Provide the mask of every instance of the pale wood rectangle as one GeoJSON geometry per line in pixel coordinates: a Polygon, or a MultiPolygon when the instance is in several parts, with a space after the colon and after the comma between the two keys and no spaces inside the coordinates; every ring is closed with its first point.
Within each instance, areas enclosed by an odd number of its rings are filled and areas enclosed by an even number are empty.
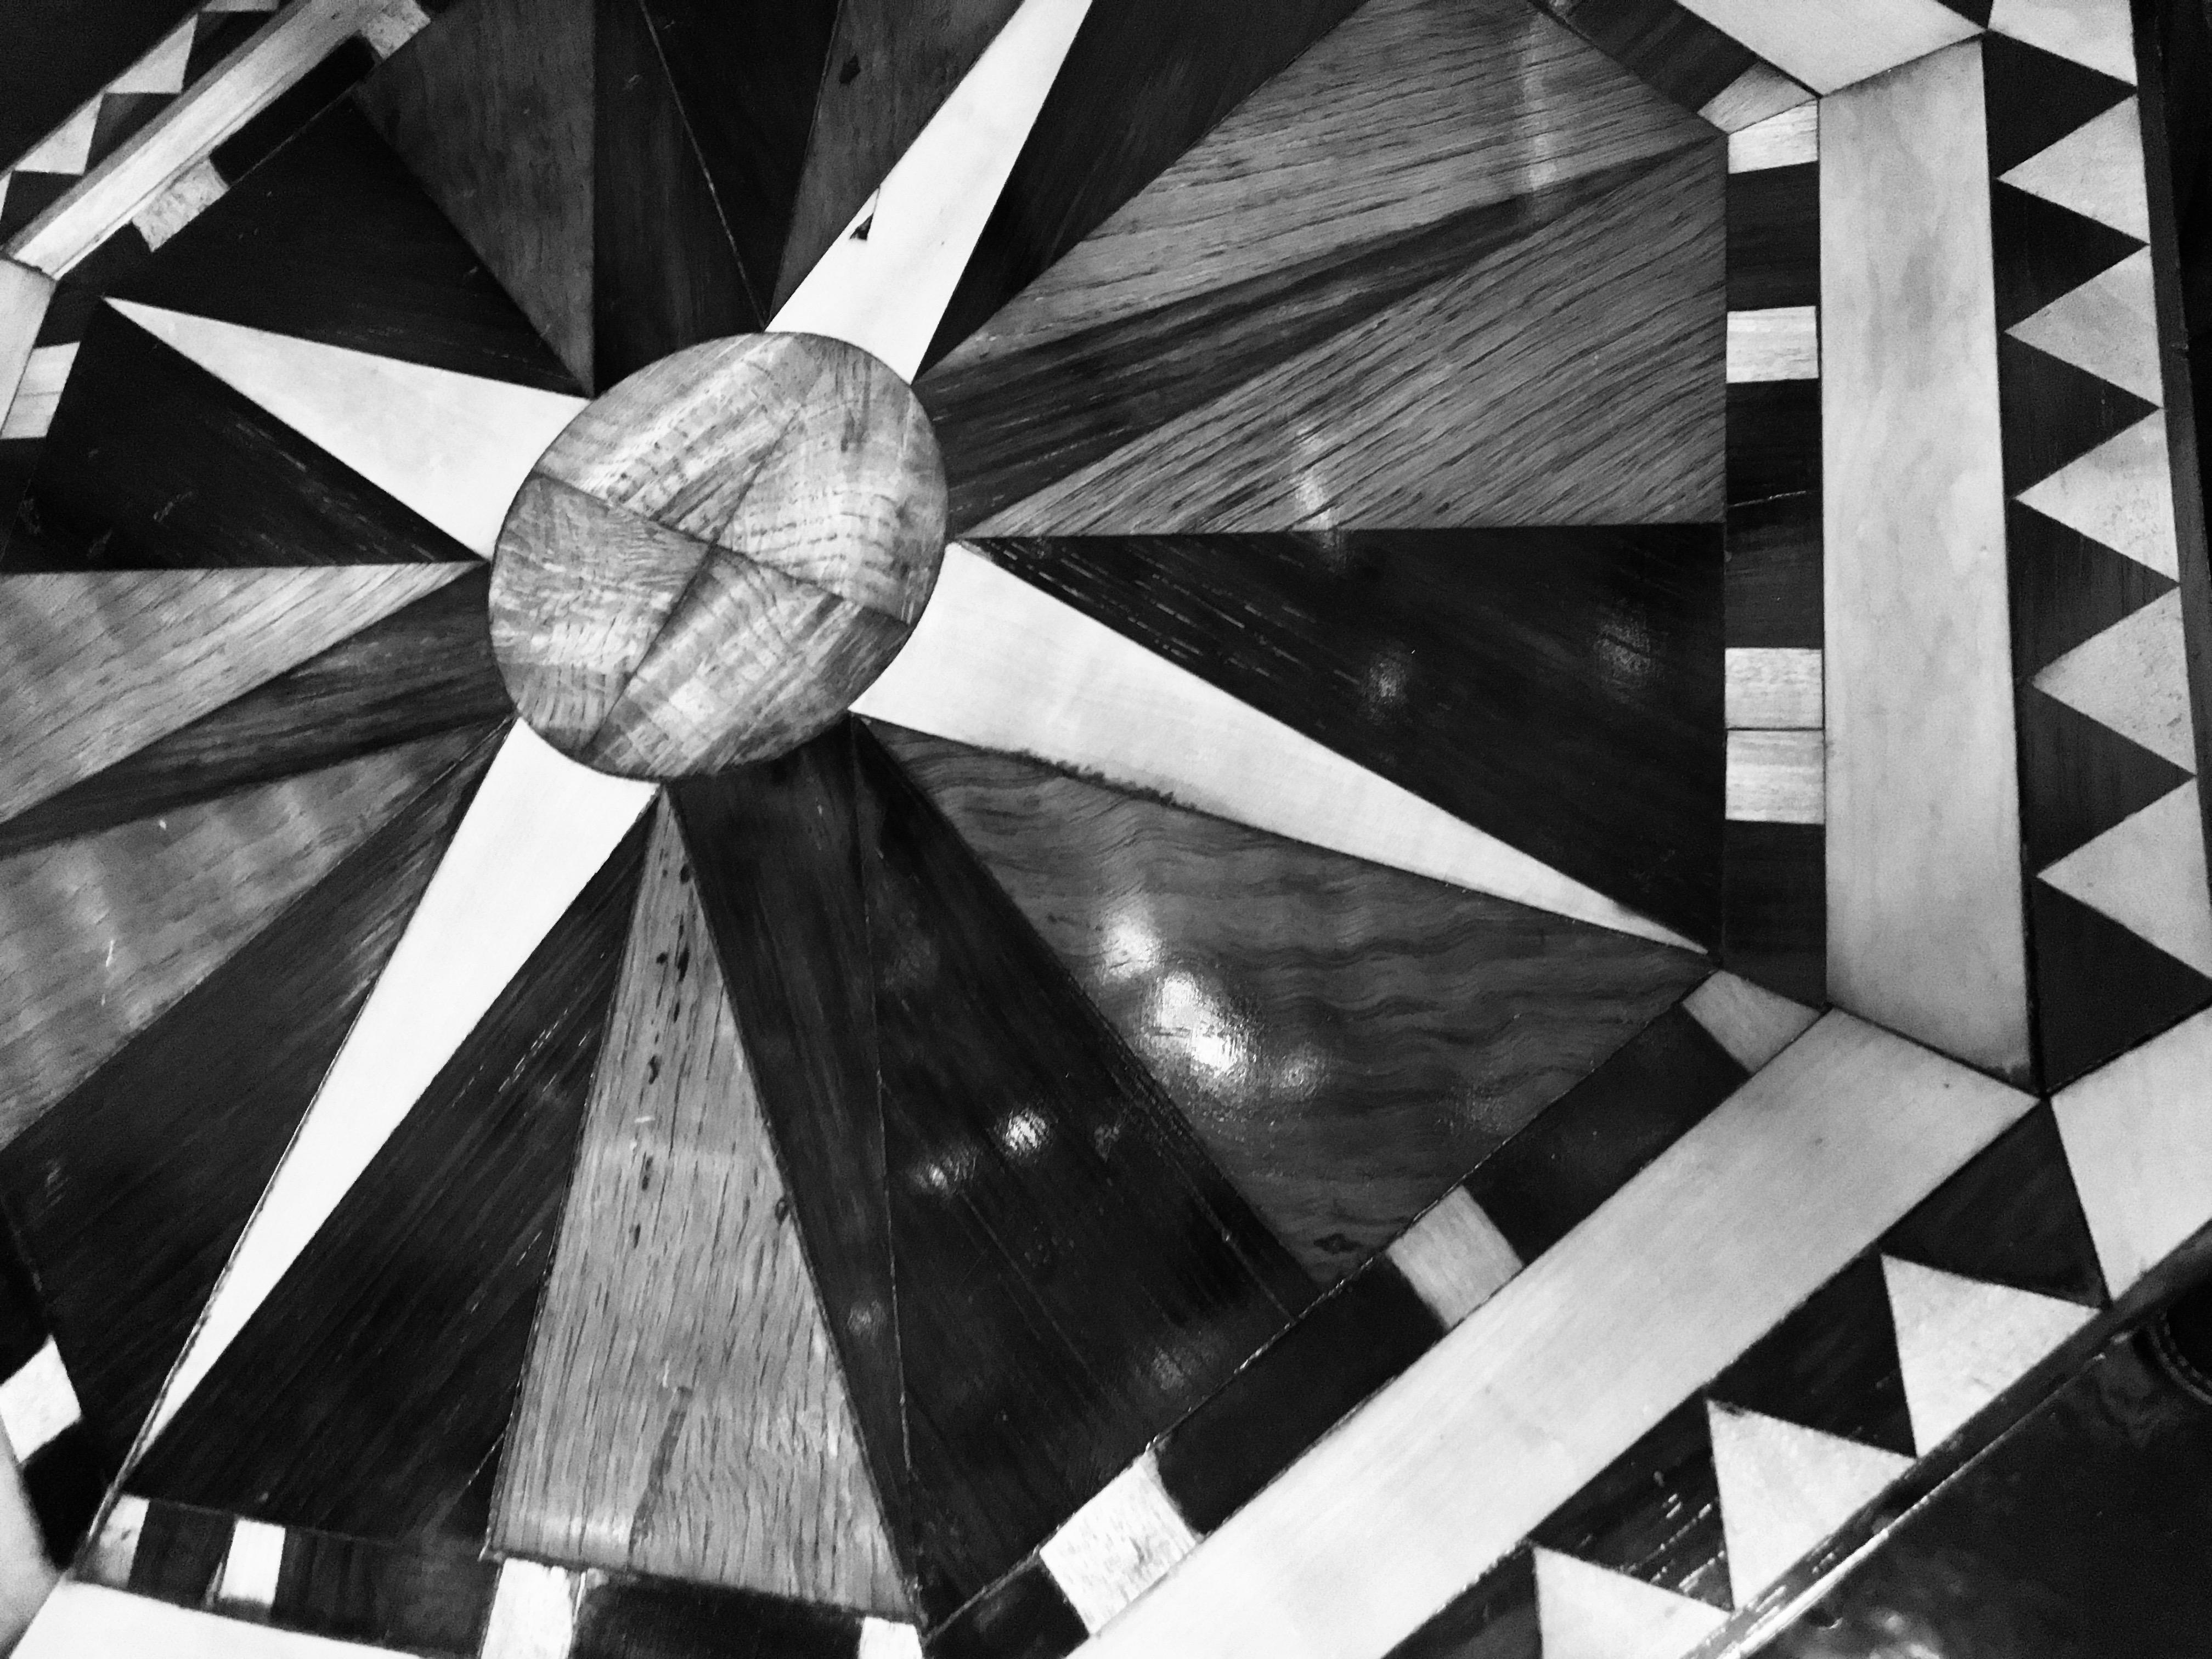
{"type": "Polygon", "coordinates": [[[35,1354],[0,1385],[0,1427],[18,1461],[26,1461],[81,1419],[81,1410],[74,1389],[53,1339],[50,1336],[35,1354]]]}
{"type": "Polygon", "coordinates": [[[1162,1485],[1153,1454],[1148,1450],[1081,1507],[1039,1550],[1039,1555],[1089,1631],[1097,1632],[1191,1552],[1198,1540],[1162,1485]]]}
{"type": "Polygon", "coordinates": [[[1091,1659],[1376,1659],[1518,1545],[1532,1528],[1854,1258],[2034,1103],[2031,1097],[1847,1015],[1832,1012],[1291,1468],[1083,1650],[1091,1659]]]}
{"type": "Polygon", "coordinates": [[[204,158],[183,170],[133,216],[132,222],[150,249],[158,249],[226,193],[228,186],[210,160],[204,158]]]}
{"type": "Polygon", "coordinates": [[[1980,33],[1978,27],[1936,0],[1680,0],[1686,8],[1821,94],[1829,94],[1980,33]]]}
{"type": "Polygon", "coordinates": [[[1518,1255],[1465,1188],[1455,1186],[1387,1248],[1389,1260],[1447,1330],[1453,1328],[1490,1298],[1522,1267],[1518,1255]]]}
{"type": "Polygon", "coordinates": [[[1746,173],[1816,162],[1819,155],[1819,105],[1811,101],[1730,134],[1728,141],[1729,170],[1732,173],[1746,173]]]}
{"type": "Polygon", "coordinates": [[[1702,118],[1731,135],[1768,121],[1784,112],[1812,105],[1814,94],[1808,88],[1766,64],[1756,63],[1698,110],[1702,118]]]}
{"type": "Polygon", "coordinates": [[[1805,1031],[1818,1017],[1817,1012],[1723,969],[1711,975],[1680,1006],[1747,1071],[1756,1072],[1805,1031]]]}
{"type": "Polygon", "coordinates": [[[274,1601],[283,1559],[285,1532],[282,1527],[242,1516],[234,1522],[230,1542],[214,1594],[217,1605],[225,1611],[237,1613],[265,1613],[274,1601]]]}
{"type": "Polygon", "coordinates": [[[1821,731],[1731,731],[1727,734],[1725,815],[1730,821],[1819,824],[1826,818],[1826,743],[1821,731]]]}
{"type": "Polygon", "coordinates": [[[1730,383],[1811,380],[1820,375],[1820,345],[1818,307],[1804,306],[1750,311],[1731,311],[1727,316],[1726,377],[1730,383]]]}
{"type": "Polygon", "coordinates": [[[55,284],[51,276],[11,260],[0,260],[0,413],[5,413],[29,364],[55,284]]]}
{"type": "Polygon", "coordinates": [[[380,0],[299,0],[120,147],[17,234],[6,249],[9,258],[56,276],[65,274],[190,167],[299,80],[381,8],[380,0]]]}
{"type": "Polygon", "coordinates": [[[1837,1003],[1975,1064],[2016,1076],[2028,1065],[2026,964],[1990,220],[1981,54],[1972,46],[1946,51],[1823,102],[1821,165],[1826,694],[1832,755],[1827,794],[1828,988],[1837,1003]]]}
{"type": "Polygon", "coordinates": [[[478,1659],[565,1659],[571,1647],[576,1607],[584,1575],[566,1568],[518,1559],[502,1561],[478,1659]]]}
{"type": "Polygon", "coordinates": [[[1728,648],[1724,655],[1724,719],[1728,728],[1802,729],[1820,727],[1823,723],[1823,653],[1818,649],[1771,647],[1728,648]]]}

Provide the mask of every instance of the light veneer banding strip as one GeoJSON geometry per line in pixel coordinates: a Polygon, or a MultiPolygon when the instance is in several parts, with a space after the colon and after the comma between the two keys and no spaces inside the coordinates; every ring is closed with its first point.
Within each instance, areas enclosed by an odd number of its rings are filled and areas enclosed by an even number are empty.
{"type": "Polygon", "coordinates": [[[1814,94],[1808,88],[1765,64],[1755,64],[1698,110],[1703,118],[1732,135],[1768,121],[1784,112],[1813,104],[1814,94]]]}
{"type": "Polygon", "coordinates": [[[62,1358],[52,1336],[35,1354],[0,1385],[0,1428],[18,1462],[26,1462],[82,1418],[80,1405],[62,1358]]]}
{"type": "Polygon", "coordinates": [[[1195,1535],[1162,1485],[1155,1457],[1148,1451],[1109,1482],[1039,1548],[1038,1555],[1089,1630],[1098,1631],[1196,1547],[1195,1535]]]}
{"type": "Polygon", "coordinates": [[[112,301],[117,310],[484,558],[490,558],[510,504],[538,458],[585,405],[584,399],[129,302],[112,301]]]}
{"type": "Polygon", "coordinates": [[[285,1528],[242,1516],[233,1522],[230,1543],[213,1593],[216,1605],[229,1613],[264,1614],[275,1601],[284,1551],[285,1528]]]}
{"type": "Polygon", "coordinates": [[[821,333],[871,352],[907,381],[913,380],[992,210],[1089,7],[1091,0],[1025,0],[871,197],[770,322],[771,331],[821,333]]]}
{"type": "Polygon", "coordinates": [[[1697,948],[1690,942],[1256,710],[956,544],[947,548],[935,593],[907,645],[853,711],[974,746],[1021,754],[1103,777],[1248,826],[1663,943],[1697,948]]]}
{"type": "Polygon", "coordinates": [[[1208,1538],[1180,1566],[1081,1650],[1096,1659],[1174,1652],[1186,1659],[1376,1659],[1513,1549],[1536,1524],[1864,1249],[2034,1103],[2030,1097],[1844,1013],[1832,1012],[1208,1538]]]}
{"type": "Polygon", "coordinates": [[[479,1649],[479,1659],[564,1659],[571,1646],[577,1603],[582,1589],[583,1574],[569,1569],[519,1559],[502,1561],[483,1639],[479,1649]]]}
{"type": "Polygon", "coordinates": [[[11,260],[0,259],[0,417],[7,415],[33,353],[55,285],[52,277],[11,260]]]}
{"type": "Polygon", "coordinates": [[[1517,1253],[1464,1187],[1455,1185],[1387,1248],[1387,1257],[1446,1330],[1457,1325],[1519,1272],[1523,1265],[1517,1253]]]}
{"type": "Polygon", "coordinates": [[[1974,23],[1936,0],[1798,0],[1779,6],[1771,0],[1680,0],[1683,6],[1818,93],[1827,94],[1979,33],[1974,23]]]}
{"type": "Polygon", "coordinates": [[[1729,170],[1732,173],[1747,173],[1815,162],[1819,155],[1819,105],[1808,102],[1730,134],[1728,141],[1729,170]]]}
{"type": "Polygon", "coordinates": [[[606,776],[574,764],[519,722],[507,734],[438,869],[233,1255],[191,1344],[167,1382],[140,1444],[150,1444],[264,1300],[434,1078],[609,856],[654,796],[653,785],[606,776]]]}
{"type": "Polygon", "coordinates": [[[15,1659],[83,1659],[94,1655],[159,1655],[167,1659],[359,1659],[363,1656],[391,1656],[391,1659],[407,1659],[400,1650],[331,1639],[222,1616],[91,1583],[64,1581],[50,1596],[15,1652],[15,1659]]]}
{"type": "Polygon", "coordinates": [[[1816,729],[1822,726],[1822,653],[1817,649],[1780,647],[1730,647],[1724,652],[1724,719],[1728,728],[1816,729]]]}
{"type": "Polygon", "coordinates": [[[1818,1017],[1817,1012],[1724,970],[1714,974],[1683,1000],[1682,1007],[1747,1071],[1755,1073],[1805,1031],[1818,1017]]]}
{"type": "Polygon", "coordinates": [[[1731,730],[1727,734],[1724,816],[1732,822],[1818,824],[1825,822],[1826,808],[1826,747],[1820,730],[1731,730]]]}
{"type": "Polygon", "coordinates": [[[1821,161],[1826,696],[1830,753],[1826,794],[1827,985],[1833,1001],[1974,1064],[2011,1076],[2026,1073],[2029,1043],[2002,466],[1981,52],[1972,46],[1943,52],[1823,101],[1821,161]]]}
{"type": "Polygon", "coordinates": [[[1818,307],[1808,305],[1758,310],[1739,310],[1728,313],[1726,343],[1726,378],[1731,383],[1818,379],[1820,373],[1818,307]]]}
{"type": "Polygon", "coordinates": [[[58,277],[66,273],[134,216],[184,172],[305,76],[340,44],[385,9],[388,0],[299,0],[124,144],[19,233],[5,249],[9,257],[58,277]]]}

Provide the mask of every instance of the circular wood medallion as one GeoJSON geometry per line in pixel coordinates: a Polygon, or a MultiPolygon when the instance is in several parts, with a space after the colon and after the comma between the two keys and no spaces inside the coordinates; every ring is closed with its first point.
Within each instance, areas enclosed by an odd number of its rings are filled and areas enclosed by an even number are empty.
{"type": "Polygon", "coordinates": [[[730,337],[676,353],[627,378],[585,408],[539,459],[513,503],[497,543],[489,599],[493,647],[520,714],[547,740],[581,763],[619,775],[665,777],[698,774],[781,754],[829,726],[872,683],[902,645],[931,593],[942,554],[947,491],[935,435],[912,392],[890,369],[861,349],[821,336],[775,334],[730,337]]]}

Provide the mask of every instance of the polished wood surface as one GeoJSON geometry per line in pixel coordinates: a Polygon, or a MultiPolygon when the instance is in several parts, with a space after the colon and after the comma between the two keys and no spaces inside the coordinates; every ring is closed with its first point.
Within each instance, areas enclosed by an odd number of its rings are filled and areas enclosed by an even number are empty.
{"type": "Polygon", "coordinates": [[[520,714],[557,747],[599,769],[643,777],[704,773],[787,750],[836,719],[896,652],[928,596],[942,545],[945,483],[928,423],[909,392],[878,362],[842,343],[803,335],[749,336],[676,355],[632,377],[582,411],[538,461],[501,535],[490,599],[494,647],[520,714]]]}
{"type": "Polygon", "coordinates": [[[495,1547],[530,1556],[757,1590],[898,1617],[908,1606],[821,1304],[811,1277],[673,812],[663,808],[655,829],[526,1381],[510,1435],[492,1534],[495,1547]]]}

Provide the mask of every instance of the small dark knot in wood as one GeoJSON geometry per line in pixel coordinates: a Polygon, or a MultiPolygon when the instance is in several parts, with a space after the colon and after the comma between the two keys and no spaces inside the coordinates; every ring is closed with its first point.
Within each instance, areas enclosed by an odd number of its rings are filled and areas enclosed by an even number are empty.
{"type": "Polygon", "coordinates": [[[675,353],[623,380],[583,410],[540,459],[514,501],[498,540],[489,599],[494,650],[520,714],[546,739],[586,765],[622,775],[668,777],[704,773],[784,753],[834,722],[890,662],[919,617],[936,580],[945,537],[946,485],[934,433],[910,390],[890,368],[855,347],[817,336],[776,333],[727,338],[675,353]]]}

